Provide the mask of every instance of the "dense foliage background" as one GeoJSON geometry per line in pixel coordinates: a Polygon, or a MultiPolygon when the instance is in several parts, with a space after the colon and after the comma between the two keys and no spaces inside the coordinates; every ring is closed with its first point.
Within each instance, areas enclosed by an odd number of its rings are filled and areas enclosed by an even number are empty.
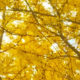
{"type": "Polygon", "coordinates": [[[80,80],[80,0],[0,0],[0,77],[1,79],[0,80],[80,80]]]}

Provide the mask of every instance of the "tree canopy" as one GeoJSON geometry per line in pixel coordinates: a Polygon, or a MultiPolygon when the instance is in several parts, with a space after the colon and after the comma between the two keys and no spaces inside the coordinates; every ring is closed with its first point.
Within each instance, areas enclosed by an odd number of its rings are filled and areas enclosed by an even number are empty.
{"type": "Polygon", "coordinates": [[[80,80],[80,0],[0,0],[0,80],[80,80]]]}

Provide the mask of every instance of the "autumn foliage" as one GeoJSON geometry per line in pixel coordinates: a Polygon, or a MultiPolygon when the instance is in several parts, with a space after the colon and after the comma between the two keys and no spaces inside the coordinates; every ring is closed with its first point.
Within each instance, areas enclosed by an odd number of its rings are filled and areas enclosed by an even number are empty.
{"type": "Polygon", "coordinates": [[[0,80],[80,80],[80,0],[0,0],[0,80]]]}

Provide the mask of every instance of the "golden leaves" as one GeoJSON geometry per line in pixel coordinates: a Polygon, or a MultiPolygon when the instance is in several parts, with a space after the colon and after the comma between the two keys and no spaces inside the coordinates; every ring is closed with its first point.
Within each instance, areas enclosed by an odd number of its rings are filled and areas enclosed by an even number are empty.
{"type": "Polygon", "coordinates": [[[79,80],[80,76],[80,59],[80,41],[79,34],[80,36],[79,24],[80,26],[79,17],[80,19],[79,12],[79,1],[77,0],[68,0],[70,1],[64,0],[13,0],[6,0],[2,1],[2,0],[0,2],[1,9],[0,18],[1,25],[0,30],[0,35],[3,37],[0,37],[0,48],[1,46],[0,53],[0,77],[4,80],[10,80],[8,79],[15,80],[53,80],[79,80]],[[76,3],[76,4],[74,3],[75,1],[76,3]]]}

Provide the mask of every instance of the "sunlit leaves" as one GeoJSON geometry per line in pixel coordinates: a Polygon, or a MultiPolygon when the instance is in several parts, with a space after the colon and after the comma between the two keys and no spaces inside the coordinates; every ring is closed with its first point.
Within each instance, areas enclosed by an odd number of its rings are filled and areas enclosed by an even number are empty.
{"type": "Polygon", "coordinates": [[[79,7],[80,1],[78,0],[4,0],[0,0],[0,45],[0,77],[4,80],[53,80],[79,80],[80,78],[80,33],[80,11],[79,7]]]}

